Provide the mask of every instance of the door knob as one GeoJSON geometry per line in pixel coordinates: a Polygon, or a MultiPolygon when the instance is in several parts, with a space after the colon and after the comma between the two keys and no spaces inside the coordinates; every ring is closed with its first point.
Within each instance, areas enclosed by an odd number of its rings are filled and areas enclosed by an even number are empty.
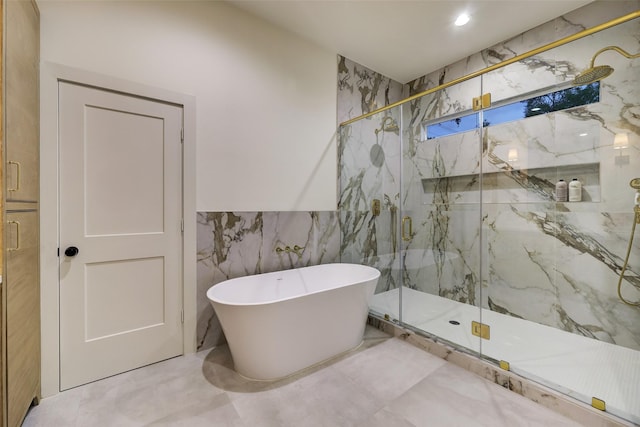
{"type": "Polygon", "coordinates": [[[71,247],[66,248],[64,252],[65,256],[69,257],[73,257],[77,255],[79,253],[79,249],[78,248],[74,246],[69,246],[71,247]]]}

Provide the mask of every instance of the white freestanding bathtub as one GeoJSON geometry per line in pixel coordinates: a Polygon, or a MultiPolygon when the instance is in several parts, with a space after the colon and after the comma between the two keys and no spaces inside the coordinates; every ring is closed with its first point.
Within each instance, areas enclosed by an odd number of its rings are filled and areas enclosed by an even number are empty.
{"type": "Polygon", "coordinates": [[[373,295],[380,273],[377,269],[363,265],[335,263],[243,277],[225,281],[211,287],[206,293],[219,319],[228,343],[237,372],[250,379],[269,380],[281,378],[359,346],[362,342],[370,300],[373,295]]]}

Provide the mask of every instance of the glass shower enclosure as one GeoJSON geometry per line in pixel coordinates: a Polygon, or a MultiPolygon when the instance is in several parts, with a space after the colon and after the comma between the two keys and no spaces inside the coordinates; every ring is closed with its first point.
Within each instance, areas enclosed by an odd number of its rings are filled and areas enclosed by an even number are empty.
{"type": "Polygon", "coordinates": [[[636,192],[629,182],[640,175],[640,60],[632,56],[640,51],[640,21],[636,14],[623,22],[545,47],[417,95],[388,108],[341,125],[339,153],[341,244],[341,260],[376,266],[382,274],[370,308],[372,316],[385,319],[509,369],[518,374],[632,422],[640,424],[640,305],[640,265],[640,235],[631,240],[636,192]],[[573,81],[600,49],[612,46],[624,51],[611,48],[598,53],[596,63],[609,65],[616,71],[600,81],[573,81]]]}

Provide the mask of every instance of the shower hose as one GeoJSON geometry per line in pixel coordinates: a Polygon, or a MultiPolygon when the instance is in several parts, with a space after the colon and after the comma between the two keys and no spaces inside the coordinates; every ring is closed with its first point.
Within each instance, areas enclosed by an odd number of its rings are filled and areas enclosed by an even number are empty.
{"type": "Polygon", "coordinates": [[[627,300],[622,296],[621,289],[622,280],[625,272],[627,268],[630,254],[632,248],[634,235],[637,223],[640,223],[640,206],[636,205],[634,208],[634,219],[633,224],[626,255],[622,269],[620,275],[618,282],[617,289],[618,295],[621,301],[626,304],[632,306],[640,307],[640,301],[636,302],[632,302],[627,300]]]}

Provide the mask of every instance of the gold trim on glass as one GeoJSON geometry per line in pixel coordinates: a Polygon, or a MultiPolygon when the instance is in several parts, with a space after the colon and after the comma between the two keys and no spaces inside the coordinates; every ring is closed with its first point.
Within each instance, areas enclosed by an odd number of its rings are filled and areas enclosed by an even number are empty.
{"type": "Polygon", "coordinates": [[[424,96],[455,85],[519,61],[585,37],[631,20],[640,17],[640,10],[634,12],[582,31],[545,45],[488,67],[471,73],[438,86],[424,91],[376,110],[348,120],[341,123],[340,126],[344,126],[379,113],[393,108],[424,96]]]}

